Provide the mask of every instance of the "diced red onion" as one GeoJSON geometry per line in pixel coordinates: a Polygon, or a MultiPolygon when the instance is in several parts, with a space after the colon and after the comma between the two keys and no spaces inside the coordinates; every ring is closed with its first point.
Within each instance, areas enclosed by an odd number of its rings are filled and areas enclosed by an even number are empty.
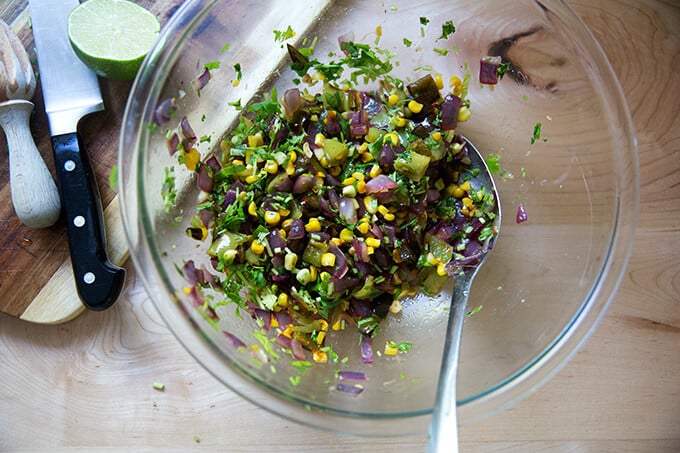
{"type": "Polygon", "coordinates": [[[183,116],[180,122],[180,126],[183,136],[191,142],[194,143],[197,141],[197,137],[186,116],[183,116]]]}
{"type": "Polygon", "coordinates": [[[449,93],[445,98],[441,105],[441,124],[440,126],[443,131],[456,129],[458,122],[458,117],[459,111],[462,105],[462,99],[459,97],[449,93]]]}
{"type": "MultiPolygon", "coordinates": [[[[394,151],[393,145],[389,144],[385,144],[381,150],[378,157],[378,161],[381,166],[385,167],[390,170],[392,169],[396,158],[395,149],[394,151]]],[[[405,150],[401,147],[400,153],[405,150]]]]}
{"type": "Polygon", "coordinates": [[[191,285],[195,285],[197,283],[203,283],[204,279],[203,275],[201,270],[196,268],[194,260],[188,260],[184,265],[182,269],[185,280],[191,285]]]}
{"type": "Polygon", "coordinates": [[[272,312],[268,310],[257,308],[253,310],[254,316],[259,319],[263,322],[263,328],[265,331],[269,331],[271,327],[272,312]]]}
{"type": "Polygon", "coordinates": [[[207,84],[211,77],[211,73],[210,73],[209,69],[204,67],[203,71],[198,75],[191,81],[191,86],[197,93],[201,91],[207,84]]]}
{"type": "Polygon", "coordinates": [[[204,281],[209,284],[215,286],[216,284],[216,280],[215,275],[214,275],[207,269],[205,265],[202,265],[200,269],[202,270],[204,278],[204,281]]]}
{"type": "Polygon", "coordinates": [[[292,189],[292,193],[297,194],[301,194],[310,191],[316,182],[316,178],[311,175],[307,174],[300,174],[296,179],[293,185],[292,189]]]}
{"type": "Polygon", "coordinates": [[[302,345],[297,339],[293,338],[291,341],[291,347],[290,347],[293,357],[299,360],[303,360],[307,357],[306,356],[304,349],[302,345]]]}
{"type": "Polygon", "coordinates": [[[198,168],[197,184],[200,190],[210,193],[214,187],[214,182],[206,164],[201,164],[198,168]]]}
{"type": "Polygon", "coordinates": [[[357,380],[362,381],[367,379],[367,375],[363,372],[351,371],[339,371],[337,375],[337,379],[340,381],[345,380],[357,380]]]}
{"type": "Polygon", "coordinates": [[[369,125],[368,116],[365,110],[361,109],[361,110],[349,113],[349,126],[350,134],[354,137],[361,137],[367,135],[369,130],[369,125]]]}
{"type": "Polygon", "coordinates": [[[176,99],[173,97],[162,100],[158,105],[154,111],[153,119],[156,124],[160,126],[169,121],[173,116],[177,108],[176,99]]]}
{"type": "Polygon", "coordinates": [[[235,348],[246,348],[246,344],[237,337],[231,333],[226,331],[223,331],[223,333],[230,341],[235,348]]]}
{"type": "Polygon", "coordinates": [[[349,277],[345,275],[345,276],[339,278],[335,276],[332,276],[329,281],[333,286],[333,294],[341,294],[348,290],[351,290],[361,285],[362,280],[356,277],[349,277]]]}
{"type": "Polygon", "coordinates": [[[180,138],[178,134],[176,132],[172,132],[167,139],[166,142],[168,150],[171,156],[175,154],[178,150],[180,142],[180,138]]]}
{"type": "Polygon", "coordinates": [[[366,335],[361,335],[361,352],[362,362],[368,364],[373,363],[373,352],[372,339],[366,335]]]}
{"type": "Polygon", "coordinates": [[[305,232],[304,223],[301,219],[296,219],[291,222],[289,231],[287,237],[288,239],[293,240],[301,239],[305,236],[305,232]]]}
{"type": "Polygon", "coordinates": [[[282,329],[292,323],[292,318],[290,314],[284,311],[277,311],[279,312],[274,312],[274,316],[278,324],[282,329]]]}
{"type": "Polygon", "coordinates": [[[498,75],[498,68],[502,61],[502,58],[499,56],[485,56],[480,59],[480,68],[479,79],[480,83],[489,85],[493,85],[497,84],[499,80],[498,75]]]}
{"type": "Polygon", "coordinates": [[[287,337],[282,334],[280,334],[276,336],[276,341],[277,343],[285,348],[293,350],[291,349],[292,342],[291,338],[287,337]]]}
{"type": "Polygon", "coordinates": [[[364,388],[358,385],[350,385],[342,383],[338,383],[336,386],[336,389],[343,392],[353,394],[358,394],[362,392],[363,392],[364,388]]]}
{"type": "Polygon", "coordinates": [[[296,88],[292,88],[285,91],[283,99],[284,114],[291,115],[297,111],[301,107],[302,103],[301,95],[300,94],[300,90],[296,88]]]}
{"type": "Polygon", "coordinates": [[[360,261],[365,263],[369,263],[369,257],[367,247],[365,241],[358,241],[355,237],[353,240],[353,245],[355,252],[355,257],[360,261]]]}
{"type": "Polygon", "coordinates": [[[205,161],[206,164],[214,170],[214,172],[219,172],[222,168],[222,166],[218,158],[213,154],[211,154],[205,161]]]}
{"type": "Polygon", "coordinates": [[[347,258],[341,249],[334,243],[330,242],[328,251],[336,257],[334,267],[334,271],[333,276],[341,280],[345,276],[349,269],[348,262],[347,258]]]}
{"type": "Polygon", "coordinates": [[[382,174],[370,179],[366,184],[366,193],[371,194],[381,192],[385,192],[393,189],[397,187],[396,182],[386,175],[382,174]]]}
{"type": "Polygon", "coordinates": [[[209,227],[211,221],[214,217],[214,215],[213,211],[206,209],[201,209],[198,214],[199,217],[204,227],[209,227]]]}
{"type": "Polygon", "coordinates": [[[272,251],[275,254],[281,253],[284,249],[286,247],[286,243],[280,232],[278,228],[274,228],[267,236],[267,240],[272,251]],[[277,253],[277,249],[279,252],[277,253]]]}
{"type": "Polygon", "coordinates": [[[338,209],[339,213],[344,219],[347,224],[351,225],[355,225],[357,222],[356,208],[353,199],[346,197],[341,197],[338,202],[338,209]]]}
{"type": "Polygon", "coordinates": [[[527,221],[528,219],[528,215],[523,204],[519,203],[516,215],[516,223],[519,224],[527,221]]]}

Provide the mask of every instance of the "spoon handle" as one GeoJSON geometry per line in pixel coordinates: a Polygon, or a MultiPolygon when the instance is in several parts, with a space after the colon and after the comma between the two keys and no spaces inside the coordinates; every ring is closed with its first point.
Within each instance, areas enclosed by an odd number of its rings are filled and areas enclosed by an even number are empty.
{"type": "Polygon", "coordinates": [[[61,210],[59,195],[56,185],[49,171],[32,138],[29,127],[29,118],[34,106],[31,102],[23,100],[13,100],[0,103],[0,125],[4,129],[8,144],[9,152],[11,194],[15,211],[22,223],[31,228],[42,228],[50,226],[58,220],[61,210]]]}
{"type": "Polygon", "coordinates": [[[430,424],[429,438],[426,450],[429,453],[450,453],[458,451],[458,435],[456,397],[457,376],[463,325],[468,298],[469,284],[473,275],[465,275],[456,282],[457,287],[464,290],[454,290],[453,300],[450,310],[439,381],[437,391],[436,402],[430,424]]]}

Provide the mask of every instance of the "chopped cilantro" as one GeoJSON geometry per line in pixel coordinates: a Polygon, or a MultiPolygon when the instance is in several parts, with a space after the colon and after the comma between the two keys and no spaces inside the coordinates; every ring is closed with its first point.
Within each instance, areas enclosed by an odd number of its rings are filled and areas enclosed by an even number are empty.
{"type": "Polygon", "coordinates": [[[531,138],[531,144],[533,144],[538,140],[541,138],[541,132],[542,124],[543,123],[539,122],[534,125],[533,134],[531,138]]]}
{"type": "Polygon", "coordinates": [[[290,376],[289,379],[290,383],[294,386],[298,386],[301,381],[301,376],[299,375],[295,375],[297,376],[290,376]]]}
{"type": "Polygon", "coordinates": [[[485,160],[486,164],[489,169],[490,172],[494,174],[500,171],[500,164],[499,164],[501,156],[498,154],[491,154],[486,156],[485,160]]]}
{"type": "Polygon", "coordinates": [[[496,71],[498,75],[498,79],[502,81],[503,76],[508,72],[510,68],[510,64],[506,62],[501,64],[497,67],[496,71]]]}
{"type": "Polygon", "coordinates": [[[240,81],[242,78],[242,71],[240,63],[236,63],[235,65],[234,63],[234,69],[238,78],[236,79],[240,81]]]}
{"type": "Polygon", "coordinates": [[[429,24],[430,21],[431,20],[426,17],[422,16],[419,19],[421,25],[425,25],[429,24]]]}
{"type": "Polygon", "coordinates": [[[223,47],[221,48],[220,53],[222,53],[226,52],[229,48],[229,43],[225,43],[223,47]]]}
{"type": "Polygon", "coordinates": [[[406,38],[403,38],[403,44],[407,47],[411,47],[412,43],[412,41],[406,38]]]}
{"type": "Polygon", "coordinates": [[[296,34],[296,33],[289,24],[287,28],[287,29],[282,31],[280,30],[273,30],[273,31],[275,38],[274,37],[275,42],[282,42],[288,39],[293,38],[296,34]]]}
{"type": "Polygon", "coordinates": [[[437,40],[446,39],[452,34],[456,32],[456,28],[452,20],[449,20],[442,24],[442,33],[437,40]]]}
{"type": "Polygon", "coordinates": [[[209,70],[217,69],[220,67],[220,63],[219,61],[215,61],[213,62],[206,63],[205,62],[204,67],[209,70]]]}
{"type": "Polygon", "coordinates": [[[177,192],[175,185],[175,180],[174,167],[166,167],[164,171],[164,176],[163,185],[161,191],[162,196],[164,203],[164,209],[166,213],[170,212],[171,207],[173,207],[176,201],[177,192]]]}
{"type": "Polygon", "coordinates": [[[479,305],[474,308],[466,313],[466,317],[470,317],[481,311],[483,307],[483,305],[479,305]]]}
{"type": "Polygon", "coordinates": [[[445,48],[433,48],[433,51],[439,55],[441,56],[445,56],[448,55],[449,51],[449,49],[445,48]]]}

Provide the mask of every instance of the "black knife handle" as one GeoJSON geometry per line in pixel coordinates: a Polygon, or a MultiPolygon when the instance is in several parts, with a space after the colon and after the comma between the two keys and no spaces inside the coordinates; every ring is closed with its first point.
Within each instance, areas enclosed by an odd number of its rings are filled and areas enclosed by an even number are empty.
{"type": "Polygon", "coordinates": [[[107,257],[106,240],[100,196],[95,177],[85,147],[77,133],[69,133],[52,137],[52,141],[58,185],[65,217],[67,233],[73,270],[78,294],[84,305],[91,310],[103,310],[114,304],[122,289],[125,278],[125,270],[112,264],[107,257]]]}

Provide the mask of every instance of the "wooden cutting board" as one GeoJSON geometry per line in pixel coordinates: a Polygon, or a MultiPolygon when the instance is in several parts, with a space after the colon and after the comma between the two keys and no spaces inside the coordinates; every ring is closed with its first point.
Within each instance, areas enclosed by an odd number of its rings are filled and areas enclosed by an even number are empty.
{"type": "MultiPolygon", "coordinates": [[[[31,229],[21,224],[14,212],[11,200],[7,146],[4,134],[0,134],[0,181],[0,299],[0,312],[35,323],[54,324],[65,322],[75,318],[85,309],[78,297],[72,275],[72,271],[63,219],[53,226],[45,229],[31,229]]],[[[109,187],[109,175],[117,160],[117,151],[121,122],[131,82],[99,79],[106,110],[91,115],[80,122],[80,131],[87,148],[97,179],[105,212],[109,257],[115,264],[122,265],[126,262],[128,255],[115,191],[109,187]]],[[[39,83],[34,98],[35,110],[31,122],[31,128],[36,144],[48,166],[54,175],[54,166],[47,119],[45,114],[41,89],[39,83]]],[[[23,1],[5,6],[14,9],[8,12],[3,11],[3,17],[10,17],[8,23],[20,39],[35,65],[36,60],[27,2],[23,1]]],[[[161,2],[150,0],[136,0],[139,4],[149,9],[164,24],[184,0],[168,0],[161,2]]]]}

